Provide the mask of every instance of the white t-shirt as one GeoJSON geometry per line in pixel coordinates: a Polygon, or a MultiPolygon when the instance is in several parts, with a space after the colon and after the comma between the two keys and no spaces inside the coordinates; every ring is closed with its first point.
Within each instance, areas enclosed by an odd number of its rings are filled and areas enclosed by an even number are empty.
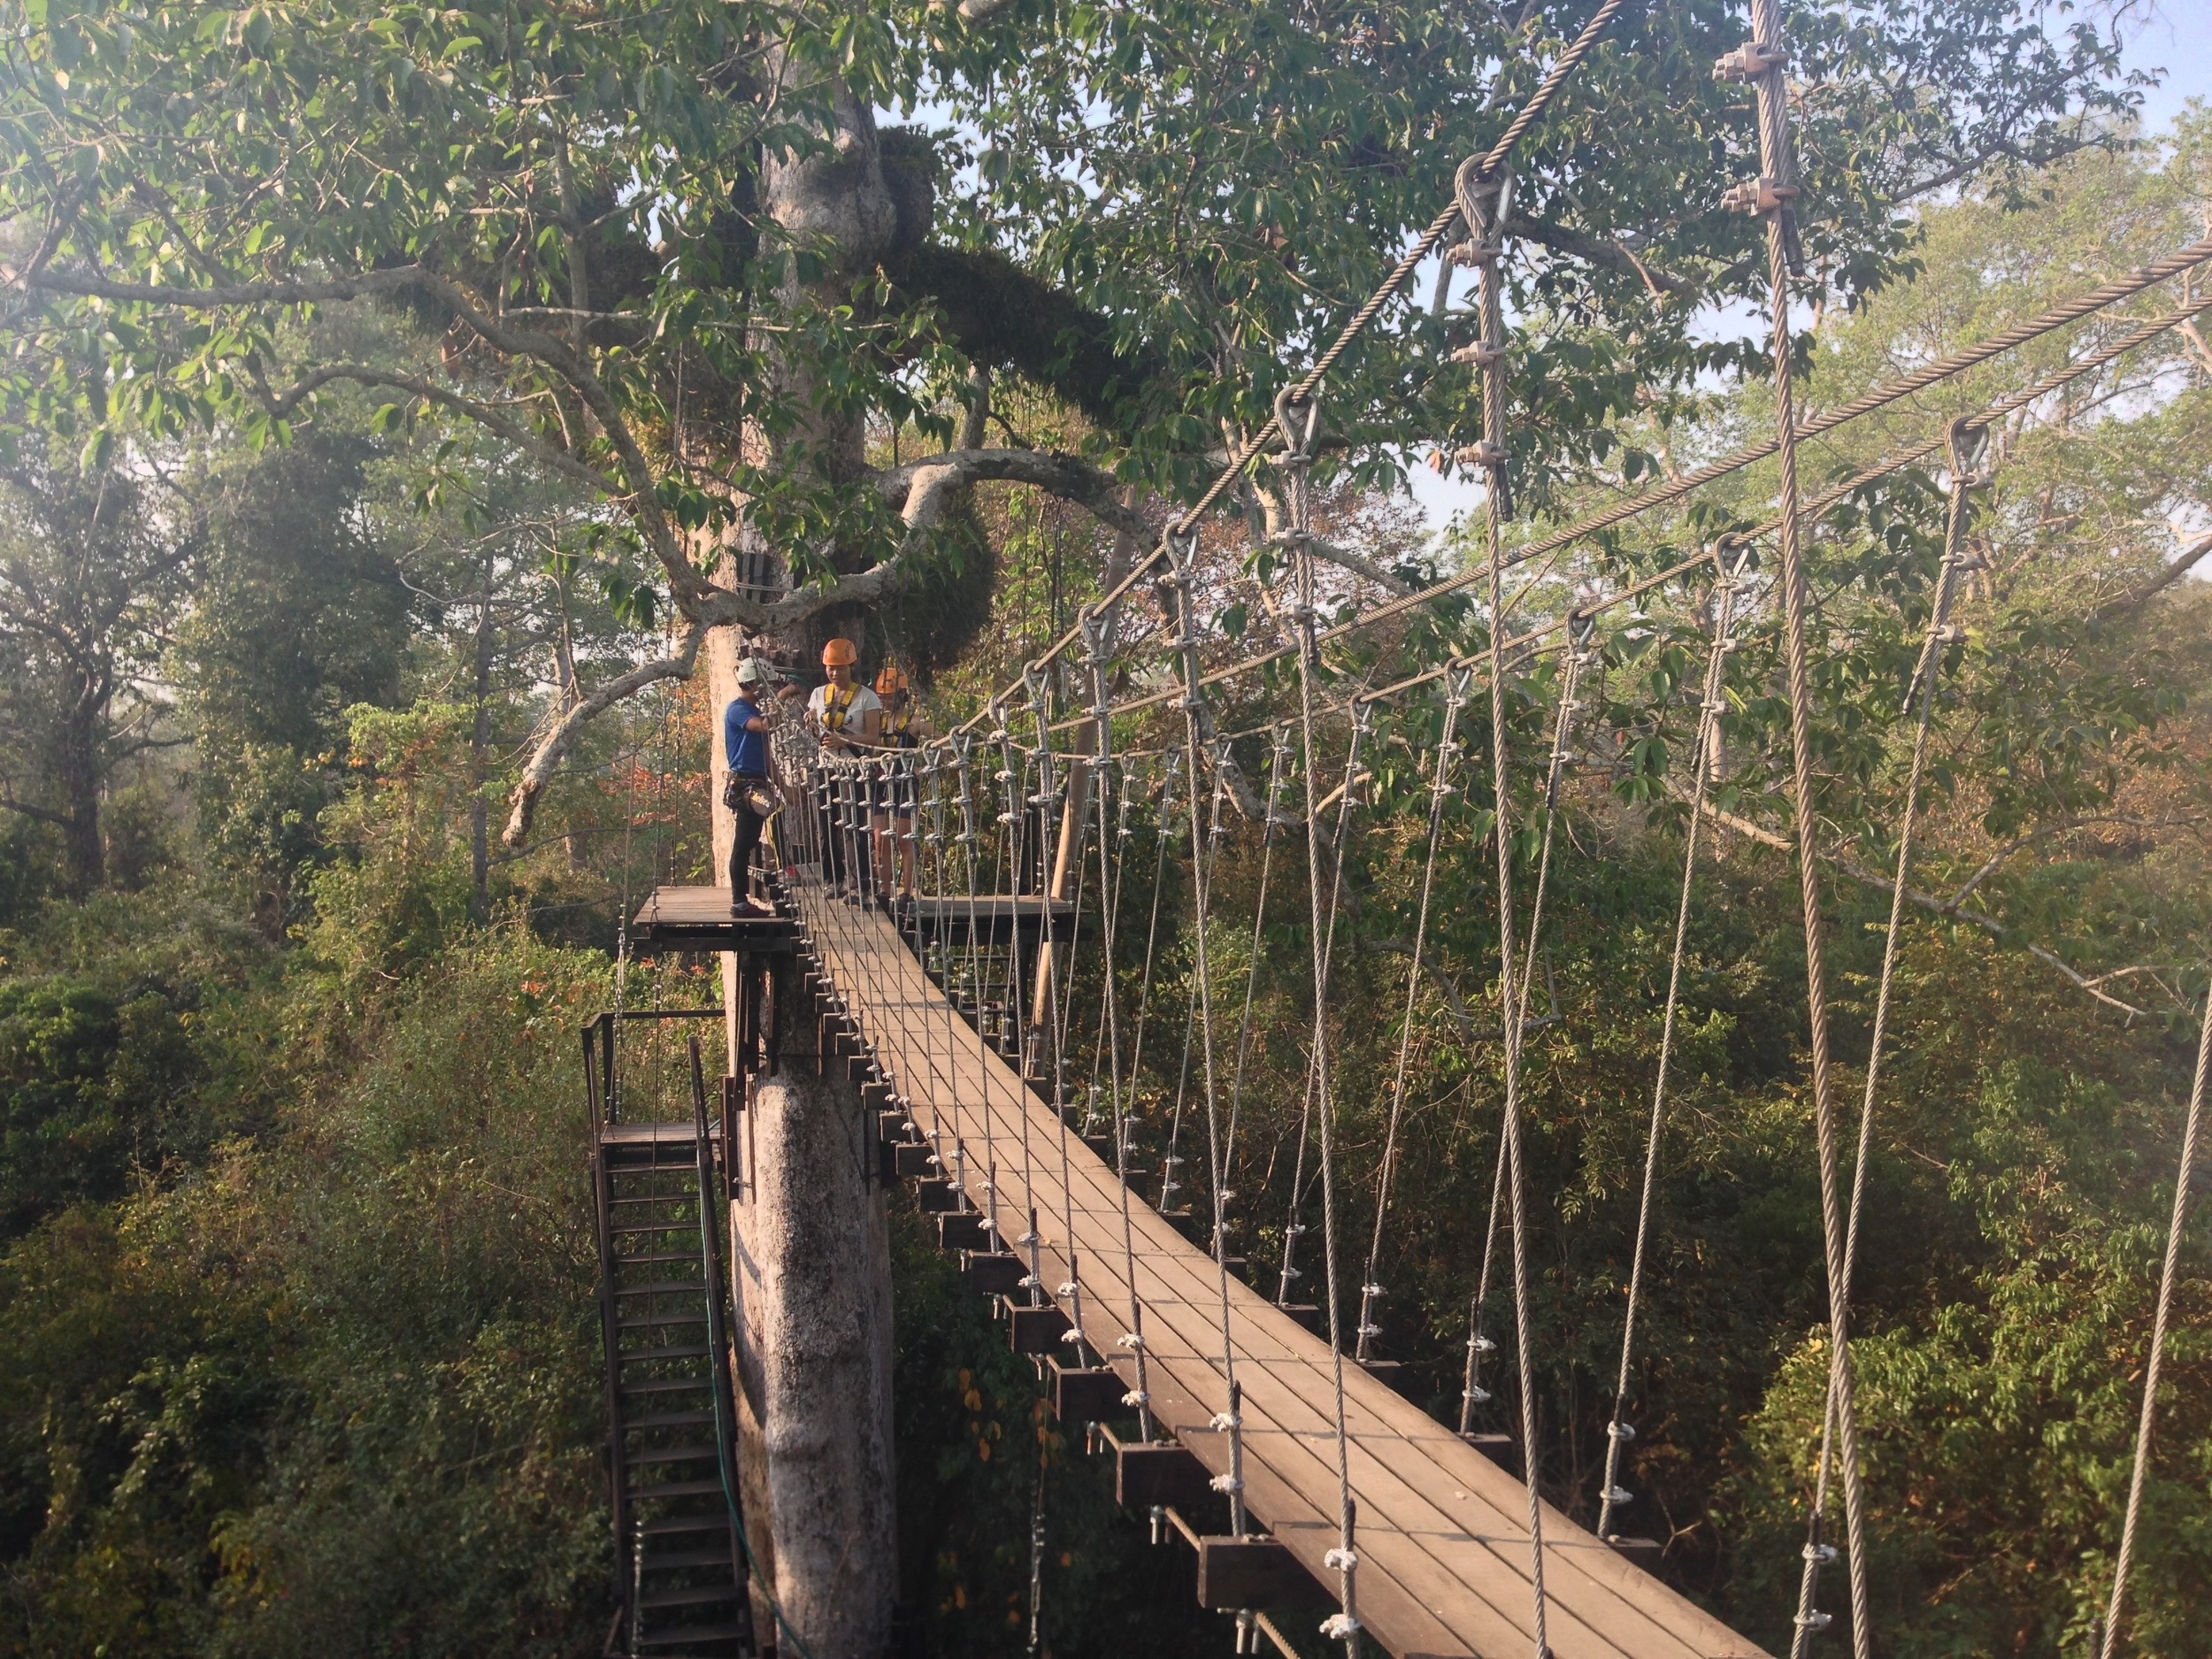
{"type": "MultiPolygon", "coordinates": [[[[872,689],[856,681],[851,688],[849,699],[842,701],[843,724],[840,730],[857,741],[866,715],[882,710],[880,700],[872,689]]],[[[828,716],[828,697],[833,687],[826,683],[811,690],[807,705],[811,722],[820,730],[831,730],[828,716]]]]}

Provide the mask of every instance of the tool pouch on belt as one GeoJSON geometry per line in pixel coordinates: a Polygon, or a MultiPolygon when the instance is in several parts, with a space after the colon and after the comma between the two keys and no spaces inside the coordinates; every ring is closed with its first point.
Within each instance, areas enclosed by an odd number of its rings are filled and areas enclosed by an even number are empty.
{"type": "Polygon", "coordinates": [[[760,782],[733,773],[726,775],[723,792],[723,805],[733,811],[742,805],[764,819],[772,817],[780,810],[780,802],[760,782]]]}

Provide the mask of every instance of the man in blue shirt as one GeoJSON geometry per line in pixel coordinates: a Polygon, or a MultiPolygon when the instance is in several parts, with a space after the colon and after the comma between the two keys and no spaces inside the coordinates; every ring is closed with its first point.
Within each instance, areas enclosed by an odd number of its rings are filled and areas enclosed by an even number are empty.
{"type": "Polygon", "coordinates": [[[734,817],[734,832],[729,865],[733,915],[775,915],[773,905],[751,896],[749,873],[764,827],[779,808],[769,779],[768,734],[772,726],[772,703],[761,694],[773,676],[757,658],[745,657],[737,669],[738,696],[728,705],[725,716],[725,745],[728,771],[724,796],[734,817]]]}

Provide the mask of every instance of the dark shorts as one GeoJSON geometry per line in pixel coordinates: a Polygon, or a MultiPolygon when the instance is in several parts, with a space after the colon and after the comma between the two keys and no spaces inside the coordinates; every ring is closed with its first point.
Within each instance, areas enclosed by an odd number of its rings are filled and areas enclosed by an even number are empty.
{"type": "Polygon", "coordinates": [[[910,762],[902,761],[885,766],[871,787],[871,805],[874,811],[910,818],[914,815],[918,795],[917,782],[910,762]]]}

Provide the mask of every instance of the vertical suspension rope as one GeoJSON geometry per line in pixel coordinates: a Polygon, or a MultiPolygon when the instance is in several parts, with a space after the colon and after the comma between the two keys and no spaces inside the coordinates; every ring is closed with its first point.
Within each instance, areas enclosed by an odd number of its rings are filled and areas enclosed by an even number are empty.
{"type": "MultiPolygon", "coordinates": [[[[1326,1553],[1325,1564],[1338,1573],[1342,1611],[1323,1624],[1324,1635],[1343,1642],[1348,1659],[1356,1659],[1360,1649],[1356,1595],[1356,1514],[1350,1490],[1344,1382],[1344,1353],[1338,1302],[1332,1087],[1329,1060],[1329,979],[1320,879],[1323,855],[1314,783],[1313,726],[1317,659],[1311,547],[1310,474],[1318,423],[1317,395],[1293,403],[1286,392],[1277,399],[1277,423],[1285,434],[1286,449],[1278,461],[1285,472],[1288,527],[1284,534],[1293,556],[1297,588],[1295,613],[1307,822],[1314,1004],[1311,1093],[1317,1122],[1322,1194],[1326,1317],[1330,1341],[1340,1510],[1338,1548],[1326,1553]]],[[[1356,776],[1348,766],[1340,818],[1348,810],[1356,776]]],[[[1342,847],[1340,837],[1328,918],[1333,921],[1335,885],[1341,879],[1342,847]]],[[[1359,727],[1356,725],[1351,753],[1356,756],[1359,727]]]]}
{"type": "MultiPolygon", "coordinates": [[[[1328,900],[1325,909],[1327,925],[1321,941],[1321,979],[1325,985],[1331,978],[1335,933],[1340,907],[1350,809],[1360,772],[1359,757],[1372,712],[1369,704],[1356,704],[1335,826],[1336,856],[1332,869],[1328,900]]],[[[1303,1275],[1293,1262],[1296,1240],[1308,1230],[1300,1219],[1306,1189],[1305,1162],[1316,1100],[1316,1061],[1309,1052],[1288,1217],[1285,1229],[1285,1244],[1278,1306],[1287,1305],[1291,1281],[1303,1275]]],[[[1317,887],[1321,876],[1309,860],[1309,885],[1317,887]]],[[[1311,759],[1310,727],[1307,726],[1302,741],[1306,757],[1311,759]]],[[[1314,799],[1309,785],[1307,800],[1314,799]]]]}
{"type": "MultiPolygon", "coordinates": [[[[1809,1048],[1830,1315],[1830,1387],[1833,1394],[1843,1479],[1855,1659],[1871,1659],[1871,1636],[1865,1565],[1862,1466],[1849,1349],[1849,1287],[1844,1275],[1844,1230],[1832,1083],[1832,1055],[1814,787],[1807,616],[1810,595],[1802,549],[1792,357],[1789,280],[1799,261],[1792,205],[1797,191],[1788,124],[1786,67],[1778,0],[1753,0],[1754,38],[1739,60],[1757,88],[1763,176],[1746,195],[1734,192],[1732,204],[1747,206],[1765,218],[1779,489],[1779,529],[1792,753],[1794,826],[1806,955],[1809,1048]]],[[[1801,1659],[1814,1627],[1799,1624],[1792,1651],[1801,1659]]]]}
{"type": "Polygon", "coordinates": [[[1462,211],[1475,236],[1474,259],[1479,273],[1482,326],[1480,363],[1485,434],[1476,457],[1488,470],[1486,513],[1489,612],[1489,673],[1494,842],[1496,850],[1504,1083],[1503,1128],[1514,1279],[1522,1452],[1530,1533],[1533,1651],[1538,1659],[1548,1656],[1533,1357],[1528,1290],[1525,1159],[1519,1079],[1523,1007],[1517,986],[1509,757],[1504,683],[1502,566],[1504,524],[1509,510],[1505,442],[1506,391],[1500,271],[1511,176],[1503,171],[1479,176],[1470,165],[1461,169],[1458,192],[1462,211]]]}
{"type": "MultiPolygon", "coordinates": [[[[1213,1214],[1212,1232],[1227,1409],[1212,1419],[1211,1427],[1228,1435],[1231,1468],[1210,1484],[1229,1500],[1233,1536],[1242,1537],[1246,1530],[1240,1384],[1236,1375],[1225,1243],[1225,1217],[1211,989],[1209,931],[1211,876],[1219,825],[1220,787],[1213,793],[1212,830],[1201,845],[1197,790],[1189,791],[1188,815],[1194,849],[1194,972],[1213,1214]]],[[[1196,534],[1182,532],[1170,540],[1170,582],[1179,626],[1177,643],[1182,672],[1186,766],[1191,779],[1197,777],[1202,741],[1202,698],[1192,563],[1196,534]]]]}
{"type": "MultiPolygon", "coordinates": [[[[1945,649],[1960,636],[1948,621],[1957,574],[1972,559],[1965,543],[1971,516],[1970,494],[1988,481],[1978,467],[1986,432],[1963,419],[1953,424],[1947,435],[1949,480],[1945,550],[1907,703],[1916,716],[1914,744],[1899,833],[1898,855],[1871,1033],[1847,1217],[1842,1281],[1847,1292],[1854,1284],[1866,1174],[1871,1154],[1872,1130],[1925,768],[1932,739],[1935,695],[1945,649]]],[[[1804,1549],[1795,1628],[1809,1633],[1825,1626],[1826,1619],[1815,1607],[1819,1570],[1834,1554],[1819,1535],[1828,1502],[1839,1400],[1832,1372],[1826,1393],[1808,1540],[1804,1549]]]]}
{"type": "Polygon", "coordinates": [[[1277,727],[1271,746],[1269,785],[1263,813],[1262,860],[1256,902],[1252,941],[1241,1014],[1224,1156],[1225,1164],[1233,1156],[1250,1042],[1257,972],[1263,943],[1266,906],[1277,824],[1279,791],[1287,757],[1287,735],[1285,728],[1277,727]]]}
{"type": "Polygon", "coordinates": [[[1618,1484],[1623,1447],[1633,1436],[1625,1409],[1674,1048],[1696,864],[1720,714],[1726,711],[1723,694],[1739,575],[1749,556],[1747,549],[1732,571],[1724,565],[1715,586],[1714,630],[1703,680],[1703,695],[1696,729],[1692,793],[1655,1079],[1612,1410],[1609,1419],[1598,1528],[1599,1537],[1609,1539],[1614,1509],[1630,1496],[1618,1484]]]}
{"type": "MultiPolygon", "coordinates": [[[[1138,1411],[1141,1436],[1148,1441],[1153,1437],[1148,1363],[1143,1339],[1142,1302],[1139,1293],[1131,1193],[1127,1178],[1126,1116],[1119,1069],[1118,995],[1114,973],[1114,920],[1108,904],[1103,928],[1103,991],[1110,1055],[1109,1065],[1110,1100],[1114,1125],[1125,1271],[1129,1288],[1130,1324],[1120,1342],[1133,1354],[1138,1385],[1123,1400],[1138,1411]]],[[[1110,763],[1111,736],[1104,626],[1087,621],[1094,698],[1096,749],[1102,769],[1110,763]]],[[[1102,788],[1096,800],[1100,830],[1101,892],[1107,894],[1108,804],[1102,788]]],[[[1068,1135],[1062,1133],[1064,1180],[1071,1187],[1066,1174],[1068,1135]]],[[[1074,1238],[1071,1215],[1069,1238],[1071,1251],[1074,1238]]]]}
{"type": "Polygon", "coordinates": [[[2114,1659],[2124,1614],[2143,1494],[2152,1448],[2157,1398],[2179,1254],[2185,1235],[2190,1194],[2212,1059],[2212,988],[2208,988],[2200,1029],[2192,1090],[2185,1120],[2173,1203],[2164,1249],[2126,1503],[2099,1659],[2114,1659]]]}
{"type": "Polygon", "coordinates": [[[1374,1322],[1374,1302],[1383,1291],[1378,1280],[1380,1251],[1394,1166],[1411,1052],[1414,1021],[1446,803],[1454,787],[1450,780],[1452,759],[1458,748],[1455,733],[1463,699],[1447,695],[1432,780],[1425,863],[1384,1147],[1378,1179],[1378,1197],[1356,1332],[1357,1361],[1363,1363],[1370,1359],[1371,1338],[1380,1331],[1374,1322]]]}

